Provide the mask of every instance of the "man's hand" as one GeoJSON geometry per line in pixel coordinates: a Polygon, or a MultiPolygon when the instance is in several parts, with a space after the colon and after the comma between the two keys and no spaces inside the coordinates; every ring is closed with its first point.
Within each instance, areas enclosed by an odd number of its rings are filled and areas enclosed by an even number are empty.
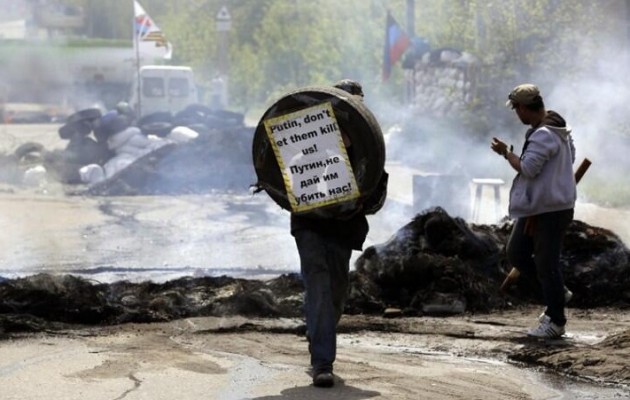
{"type": "Polygon", "coordinates": [[[491,145],[491,149],[498,154],[504,157],[507,157],[507,155],[511,150],[506,143],[495,137],[494,137],[492,142],[491,145]]]}

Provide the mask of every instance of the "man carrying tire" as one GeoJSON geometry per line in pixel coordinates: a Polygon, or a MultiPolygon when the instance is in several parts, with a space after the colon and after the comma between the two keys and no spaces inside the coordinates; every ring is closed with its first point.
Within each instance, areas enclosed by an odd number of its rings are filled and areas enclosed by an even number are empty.
{"type": "MultiPolygon", "coordinates": [[[[330,387],[334,385],[333,366],[336,356],[336,328],[343,312],[349,285],[349,264],[352,250],[361,250],[369,229],[366,214],[374,213],[380,209],[386,197],[387,173],[383,171],[377,189],[352,211],[336,217],[325,218],[291,213],[291,233],[295,239],[300,258],[301,272],[305,288],[304,307],[309,348],[313,377],[313,385],[317,387],[330,387]]],[[[364,97],[361,86],[358,82],[346,79],[336,83],[335,87],[344,90],[354,96],[364,97]]],[[[351,160],[353,147],[349,136],[342,131],[342,138],[351,160]]]]}

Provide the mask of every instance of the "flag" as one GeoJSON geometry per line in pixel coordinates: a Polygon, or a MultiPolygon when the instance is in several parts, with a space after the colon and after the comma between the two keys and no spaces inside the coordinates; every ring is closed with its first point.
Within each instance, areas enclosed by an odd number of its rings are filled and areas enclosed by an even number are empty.
{"type": "Polygon", "coordinates": [[[396,63],[401,57],[410,44],[410,37],[405,33],[397,22],[388,10],[387,16],[385,37],[384,56],[382,76],[384,82],[390,77],[392,65],[396,63]]]}
{"type": "Polygon", "coordinates": [[[145,11],[138,1],[134,0],[134,18],[133,22],[134,30],[134,43],[140,53],[146,53],[155,54],[155,48],[162,49],[157,53],[163,56],[164,59],[170,59],[172,54],[172,46],[167,40],[164,34],[151,18],[145,11]],[[154,46],[146,46],[153,42],[154,46]]]}

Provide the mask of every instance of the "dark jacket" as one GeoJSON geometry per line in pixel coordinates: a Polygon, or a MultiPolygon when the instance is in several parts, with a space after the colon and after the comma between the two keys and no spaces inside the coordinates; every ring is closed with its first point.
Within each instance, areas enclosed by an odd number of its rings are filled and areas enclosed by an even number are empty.
{"type": "Polygon", "coordinates": [[[387,193],[388,174],[383,170],[379,183],[373,193],[367,197],[360,211],[348,218],[320,218],[304,215],[291,214],[291,233],[293,236],[295,232],[302,229],[306,229],[317,232],[332,239],[346,244],[356,250],[361,250],[369,230],[369,226],[366,215],[374,214],[381,209],[386,199],[387,193]]]}
{"type": "MultiPolygon", "coordinates": [[[[386,199],[387,193],[388,176],[387,172],[383,171],[377,187],[364,201],[359,211],[349,217],[337,218],[324,218],[305,215],[291,214],[291,233],[293,236],[297,230],[310,230],[331,238],[331,239],[347,245],[355,250],[362,250],[363,244],[367,236],[369,230],[369,226],[366,215],[374,214],[381,209],[386,199]]],[[[350,146],[347,150],[349,158],[352,159],[354,149],[350,146]]]]}
{"type": "Polygon", "coordinates": [[[321,218],[303,215],[291,214],[291,234],[295,236],[295,232],[299,230],[308,230],[316,232],[333,240],[343,243],[356,250],[362,250],[363,244],[367,236],[369,229],[368,221],[364,213],[361,212],[356,214],[348,219],[321,218]]]}

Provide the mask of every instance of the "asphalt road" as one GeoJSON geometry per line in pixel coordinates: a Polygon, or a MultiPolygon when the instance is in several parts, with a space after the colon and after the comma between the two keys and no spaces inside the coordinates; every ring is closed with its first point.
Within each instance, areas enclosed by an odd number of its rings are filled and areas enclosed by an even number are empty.
{"type": "MultiPolygon", "coordinates": [[[[293,239],[289,232],[289,214],[274,203],[264,192],[252,196],[245,187],[241,192],[218,192],[205,195],[88,197],[67,195],[68,189],[51,181],[36,187],[0,185],[0,276],[11,277],[41,272],[72,273],[87,276],[100,282],[124,279],[135,281],[148,279],[162,281],[185,275],[227,275],[256,277],[273,276],[283,272],[298,272],[299,263],[293,239]]],[[[364,247],[384,242],[422,209],[414,209],[413,180],[415,175],[424,176],[424,172],[393,162],[388,162],[386,168],[390,175],[388,201],[380,213],[369,217],[371,229],[364,247]]],[[[58,125],[0,125],[0,151],[10,153],[21,144],[28,142],[41,143],[47,149],[63,148],[65,144],[56,133],[58,125]]],[[[576,209],[576,218],[595,225],[611,229],[630,244],[630,227],[625,223],[630,217],[629,210],[607,209],[590,204],[579,203],[576,209]]],[[[477,223],[495,223],[497,219],[492,191],[484,190],[477,223]]],[[[507,210],[507,184],[500,188],[500,210],[507,210]]],[[[459,200],[465,204],[473,203],[463,187],[459,200]]]]}

